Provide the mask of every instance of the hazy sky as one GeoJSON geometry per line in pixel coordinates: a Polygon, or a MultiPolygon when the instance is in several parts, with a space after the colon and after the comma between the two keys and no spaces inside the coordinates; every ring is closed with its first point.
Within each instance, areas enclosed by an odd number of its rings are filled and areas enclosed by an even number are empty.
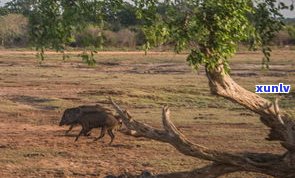
{"type": "MultiPolygon", "coordinates": [[[[283,11],[283,15],[285,15],[285,17],[290,17],[295,18],[295,11],[283,11]]],[[[2,5],[11,0],[0,0],[0,5],[2,5]]],[[[279,2],[285,2],[286,4],[290,4],[290,0],[282,0],[279,2]]]]}

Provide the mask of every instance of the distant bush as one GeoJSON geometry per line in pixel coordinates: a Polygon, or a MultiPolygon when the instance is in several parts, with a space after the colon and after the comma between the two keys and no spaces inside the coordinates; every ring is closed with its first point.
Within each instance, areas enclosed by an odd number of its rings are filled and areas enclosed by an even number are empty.
{"type": "Polygon", "coordinates": [[[119,47],[124,47],[135,48],[136,46],[136,36],[135,32],[130,31],[132,30],[127,29],[123,29],[121,30],[117,33],[117,35],[118,43],[119,47]]]}
{"type": "Polygon", "coordinates": [[[72,45],[72,46],[83,47],[92,47],[99,48],[102,44],[107,47],[116,47],[123,48],[121,47],[135,48],[136,46],[136,33],[128,29],[123,29],[117,32],[115,32],[108,30],[101,31],[98,27],[91,25],[87,27],[86,28],[86,29],[81,32],[76,34],[75,37],[75,41],[72,45]]]}
{"type": "Polygon", "coordinates": [[[295,24],[287,26],[287,30],[291,39],[293,44],[295,44],[295,24]]]}
{"type": "Polygon", "coordinates": [[[83,47],[87,47],[92,46],[96,48],[102,47],[101,46],[103,41],[102,40],[102,32],[100,28],[96,26],[92,25],[87,26],[82,32],[78,33],[75,35],[75,39],[74,46],[83,47]]]}
{"type": "MultiPolygon", "coordinates": [[[[66,44],[72,47],[91,48],[102,49],[102,46],[112,49],[113,48],[124,48],[135,49],[145,44],[146,39],[143,32],[139,27],[140,22],[137,21],[135,17],[135,13],[132,9],[127,2],[126,7],[126,11],[120,12],[118,19],[111,19],[105,23],[104,29],[102,30],[92,22],[84,29],[80,32],[76,32],[73,36],[72,44],[66,44]]],[[[25,16],[18,14],[9,13],[6,8],[0,8],[0,46],[9,47],[29,47],[29,35],[28,31],[29,27],[28,20],[25,16]]],[[[287,25],[284,30],[280,31],[272,41],[270,45],[279,46],[295,45],[295,24],[294,20],[290,19],[286,23],[287,25]]],[[[160,46],[159,49],[162,50],[168,50],[173,48],[175,44],[168,43],[164,46],[160,46]]],[[[246,41],[242,43],[241,42],[241,46],[246,46],[250,43],[246,41]]]]}
{"type": "Polygon", "coordinates": [[[115,32],[108,30],[103,31],[104,42],[105,46],[110,47],[117,47],[121,48],[124,47],[131,48],[135,48],[137,44],[137,38],[136,40],[137,35],[136,33],[126,28],[116,32],[115,32]]]}
{"type": "Polygon", "coordinates": [[[272,45],[281,46],[289,45],[291,44],[291,40],[290,36],[286,30],[281,30],[283,31],[280,31],[272,41],[272,45]]]}
{"type": "Polygon", "coordinates": [[[103,33],[104,40],[105,44],[105,46],[110,47],[114,47],[118,44],[117,33],[109,30],[105,30],[103,33]]]}
{"type": "Polygon", "coordinates": [[[23,46],[27,45],[29,37],[28,36],[28,19],[22,15],[18,14],[9,14],[4,16],[0,16],[0,41],[0,45],[3,46],[23,46]]]}

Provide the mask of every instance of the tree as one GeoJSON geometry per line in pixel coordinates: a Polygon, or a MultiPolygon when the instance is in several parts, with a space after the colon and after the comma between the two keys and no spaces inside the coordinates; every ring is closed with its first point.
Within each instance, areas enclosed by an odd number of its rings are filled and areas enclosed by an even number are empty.
{"type": "Polygon", "coordinates": [[[134,6],[127,2],[125,2],[120,5],[120,9],[118,9],[115,15],[108,16],[106,20],[112,31],[116,31],[116,32],[122,29],[123,28],[137,26],[139,23],[138,19],[136,17],[136,9],[134,6]]]}
{"type": "MultiPolygon", "coordinates": [[[[191,49],[187,59],[190,64],[196,69],[204,65],[212,94],[220,96],[237,103],[260,115],[261,122],[271,129],[267,139],[271,141],[279,141],[286,150],[286,154],[280,155],[268,153],[240,153],[232,154],[217,150],[211,150],[205,147],[191,142],[174,126],[169,117],[169,111],[168,107],[163,107],[163,129],[157,129],[128,117],[116,103],[112,101],[115,108],[122,117],[125,124],[131,131],[131,135],[145,137],[168,143],[183,154],[214,162],[203,168],[186,172],[174,173],[166,175],[160,175],[160,177],[217,177],[231,172],[246,171],[263,173],[276,177],[295,177],[295,123],[294,118],[279,110],[278,101],[274,102],[269,101],[239,86],[230,76],[229,58],[236,52],[239,41],[250,41],[250,49],[261,49],[265,56],[263,63],[267,68],[271,50],[267,44],[283,26],[283,17],[280,13],[280,9],[288,8],[293,9],[293,4],[286,5],[282,3],[277,4],[275,0],[234,0],[187,0],[163,1],[151,0],[134,0],[134,4],[137,9],[136,15],[141,19],[143,31],[146,37],[146,49],[168,42],[173,42],[178,53],[184,49],[191,49]]],[[[61,0],[51,1],[41,0],[36,5],[30,20],[33,31],[32,36],[37,47],[43,52],[44,47],[51,47],[58,50],[63,50],[70,37],[72,31],[82,29],[84,22],[91,18],[97,19],[100,24],[104,21],[107,13],[115,15],[122,1],[103,1],[61,0]]]]}
{"type": "Polygon", "coordinates": [[[34,4],[38,3],[37,2],[37,0],[13,0],[11,1],[6,3],[4,7],[9,10],[10,13],[15,13],[19,14],[20,13],[26,16],[30,15],[30,14],[33,9],[34,4]]]}
{"type": "Polygon", "coordinates": [[[0,7],[0,16],[3,16],[8,14],[9,12],[9,10],[8,9],[4,7],[0,7]]]}
{"type": "Polygon", "coordinates": [[[292,41],[295,43],[295,24],[291,25],[291,24],[287,26],[287,30],[289,34],[289,36],[290,36],[292,41]]]}

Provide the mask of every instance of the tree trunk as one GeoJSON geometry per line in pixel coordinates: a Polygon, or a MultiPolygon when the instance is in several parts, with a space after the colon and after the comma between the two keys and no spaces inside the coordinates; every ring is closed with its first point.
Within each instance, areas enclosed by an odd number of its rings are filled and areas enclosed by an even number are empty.
{"type": "Polygon", "coordinates": [[[279,110],[277,101],[273,103],[263,98],[258,95],[247,90],[238,85],[229,75],[225,73],[222,65],[211,71],[207,70],[206,69],[206,73],[209,80],[209,84],[212,94],[218,95],[237,103],[243,106],[260,115],[260,118],[263,123],[271,129],[269,134],[267,140],[275,140],[280,141],[283,146],[289,151],[295,152],[295,124],[294,120],[290,116],[285,113],[281,113],[279,110]]]}
{"type": "Polygon", "coordinates": [[[218,150],[212,150],[200,145],[190,142],[175,126],[170,119],[170,112],[168,107],[164,107],[163,110],[162,120],[164,129],[158,129],[132,119],[112,100],[111,101],[116,110],[122,118],[125,125],[131,131],[129,135],[140,136],[168,143],[175,147],[177,150],[185,155],[214,162],[212,164],[202,168],[186,172],[180,172],[168,174],[163,174],[149,177],[161,177],[166,178],[170,177],[209,178],[217,177],[231,172],[244,171],[261,173],[273,176],[273,177],[290,178],[295,177],[295,127],[294,120],[286,114],[279,111],[277,100],[273,103],[241,87],[227,74],[224,71],[223,65],[220,65],[213,70],[206,70],[206,73],[209,80],[209,85],[212,93],[230,100],[243,106],[260,115],[260,119],[266,126],[270,128],[270,133],[267,139],[280,141],[283,147],[287,149],[285,155],[277,155],[269,153],[251,153],[247,152],[243,153],[229,153],[218,150]]]}

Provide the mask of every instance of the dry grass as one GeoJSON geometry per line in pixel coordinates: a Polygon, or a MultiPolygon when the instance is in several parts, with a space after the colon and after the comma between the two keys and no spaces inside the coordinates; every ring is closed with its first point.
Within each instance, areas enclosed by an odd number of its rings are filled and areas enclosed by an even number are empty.
{"type": "MultiPolygon", "coordinates": [[[[73,106],[98,103],[108,106],[106,96],[111,96],[124,107],[129,109],[134,118],[160,128],[161,106],[165,104],[171,106],[173,119],[177,126],[193,141],[213,149],[220,149],[237,152],[246,151],[269,152],[281,153],[285,151],[275,142],[270,143],[264,140],[268,131],[266,127],[259,122],[258,116],[237,105],[226,100],[210,95],[203,69],[194,73],[185,62],[185,54],[177,55],[170,53],[155,53],[145,56],[141,53],[103,53],[96,56],[98,63],[96,67],[91,68],[82,63],[75,53],[71,54],[71,60],[63,62],[60,55],[52,53],[48,54],[47,59],[40,65],[31,52],[21,51],[17,52],[7,51],[0,51],[0,122],[0,177],[80,177],[84,176],[93,177],[102,177],[108,174],[119,174],[125,172],[139,173],[143,170],[148,170],[155,173],[185,170],[203,166],[206,162],[182,155],[169,145],[141,138],[133,138],[117,133],[114,146],[110,147],[105,144],[110,140],[107,136],[101,142],[92,142],[93,137],[99,134],[96,129],[90,138],[83,137],[76,144],[73,139],[79,128],[76,128],[70,136],[63,135],[66,129],[57,126],[64,109],[73,106]]],[[[281,82],[295,86],[295,51],[274,51],[271,70],[267,72],[260,71],[261,53],[241,53],[232,58],[232,76],[240,85],[254,92],[256,84],[277,84],[281,82]]],[[[280,106],[291,114],[295,114],[295,92],[293,88],[291,93],[282,96],[280,106]]],[[[226,177],[264,177],[256,174],[237,173],[226,177]]],[[[265,94],[262,96],[273,100],[275,96],[265,94]]]]}

